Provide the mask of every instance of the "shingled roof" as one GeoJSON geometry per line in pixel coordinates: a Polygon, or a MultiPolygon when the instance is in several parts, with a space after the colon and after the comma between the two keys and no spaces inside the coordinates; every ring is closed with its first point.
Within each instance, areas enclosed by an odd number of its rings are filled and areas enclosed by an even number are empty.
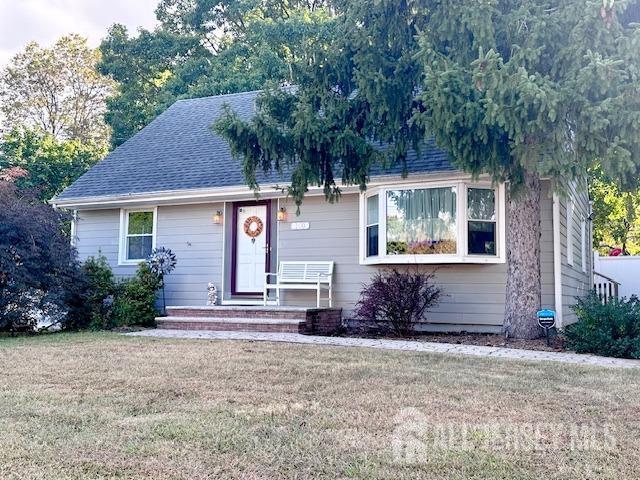
{"type": "MultiPolygon", "coordinates": [[[[56,200],[65,200],[163,192],[238,186],[245,185],[241,162],[233,158],[226,140],[212,132],[211,127],[222,111],[223,105],[227,104],[244,119],[250,119],[255,110],[255,100],[259,91],[183,100],[177,101],[142,130],[112,152],[59,195],[56,200]]],[[[453,170],[446,154],[430,142],[421,152],[420,158],[411,155],[408,162],[408,173],[424,173],[453,170]]],[[[283,183],[289,178],[286,171],[281,176],[260,174],[258,180],[262,183],[283,183]]],[[[374,174],[388,174],[401,173],[402,168],[398,166],[387,170],[378,170],[374,174]]]]}

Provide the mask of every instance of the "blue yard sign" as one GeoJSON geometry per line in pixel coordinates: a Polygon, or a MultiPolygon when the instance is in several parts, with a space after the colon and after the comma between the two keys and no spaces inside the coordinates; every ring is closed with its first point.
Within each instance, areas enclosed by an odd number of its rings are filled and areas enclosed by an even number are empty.
{"type": "Polygon", "coordinates": [[[555,326],[556,312],[552,310],[544,309],[537,312],[538,323],[541,328],[547,329],[551,328],[555,326]]]}
{"type": "Polygon", "coordinates": [[[556,312],[548,309],[544,309],[537,312],[537,317],[539,326],[544,329],[548,347],[550,344],[550,340],[549,333],[550,329],[554,327],[556,318],[556,312]]]}

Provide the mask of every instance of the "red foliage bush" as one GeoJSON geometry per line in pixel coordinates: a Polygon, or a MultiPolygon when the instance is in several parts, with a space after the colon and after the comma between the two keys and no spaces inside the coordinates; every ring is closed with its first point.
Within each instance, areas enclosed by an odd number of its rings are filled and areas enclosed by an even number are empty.
{"type": "Polygon", "coordinates": [[[370,284],[365,287],[358,302],[354,313],[358,319],[376,326],[384,330],[390,330],[398,336],[407,336],[414,332],[415,324],[426,320],[427,309],[437,304],[441,295],[441,289],[433,284],[434,272],[428,273],[421,272],[416,268],[415,270],[400,271],[396,269],[380,272],[373,276],[370,284]]]}
{"type": "Polygon", "coordinates": [[[52,322],[74,322],[74,316],[82,307],[82,290],[85,284],[75,252],[70,243],[70,238],[63,233],[64,214],[39,201],[36,192],[18,189],[13,180],[13,172],[0,171],[12,180],[0,180],[0,331],[33,330],[40,319],[52,322]]]}

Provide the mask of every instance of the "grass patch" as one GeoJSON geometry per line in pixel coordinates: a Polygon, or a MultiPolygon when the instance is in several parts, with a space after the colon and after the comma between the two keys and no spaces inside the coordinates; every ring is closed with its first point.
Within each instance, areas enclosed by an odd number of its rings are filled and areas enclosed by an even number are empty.
{"type": "Polygon", "coordinates": [[[527,363],[504,360],[317,346],[240,342],[132,338],[109,333],[82,333],[0,339],[0,432],[0,479],[135,478],[303,478],[564,479],[587,478],[636,479],[640,477],[640,371],[617,369],[602,369],[555,363],[527,363]]]}

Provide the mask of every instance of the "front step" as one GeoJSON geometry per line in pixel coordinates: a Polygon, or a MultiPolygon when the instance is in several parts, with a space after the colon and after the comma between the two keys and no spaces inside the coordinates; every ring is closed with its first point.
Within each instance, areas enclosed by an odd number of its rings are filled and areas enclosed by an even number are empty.
{"type": "Polygon", "coordinates": [[[156,319],[157,327],[161,329],[194,330],[225,331],[271,332],[280,333],[305,333],[306,329],[305,320],[285,319],[251,319],[243,318],[189,317],[168,316],[170,317],[159,317],[156,319]]]}
{"type": "Polygon", "coordinates": [[[334,308],[314,308],[271,306],[264,307],[258,306],[226,306],[186,307],[167,307],[167,316],[156,318],[157,327],[161,329],[232,331],[271,332],[317,334],[331,334],[341,327],[342,319],[342,310],[334,308]]]}
{"type": "Polygon", "coordinates": [[[167,307],[167,316],[231,318],[249,318],[272,319],[290,319],[305,320],[307,313],[310,309],[302,307],[279,307],[269,306],[265,307],[253,306],[225,306],[187,307],[167,307]]]}

